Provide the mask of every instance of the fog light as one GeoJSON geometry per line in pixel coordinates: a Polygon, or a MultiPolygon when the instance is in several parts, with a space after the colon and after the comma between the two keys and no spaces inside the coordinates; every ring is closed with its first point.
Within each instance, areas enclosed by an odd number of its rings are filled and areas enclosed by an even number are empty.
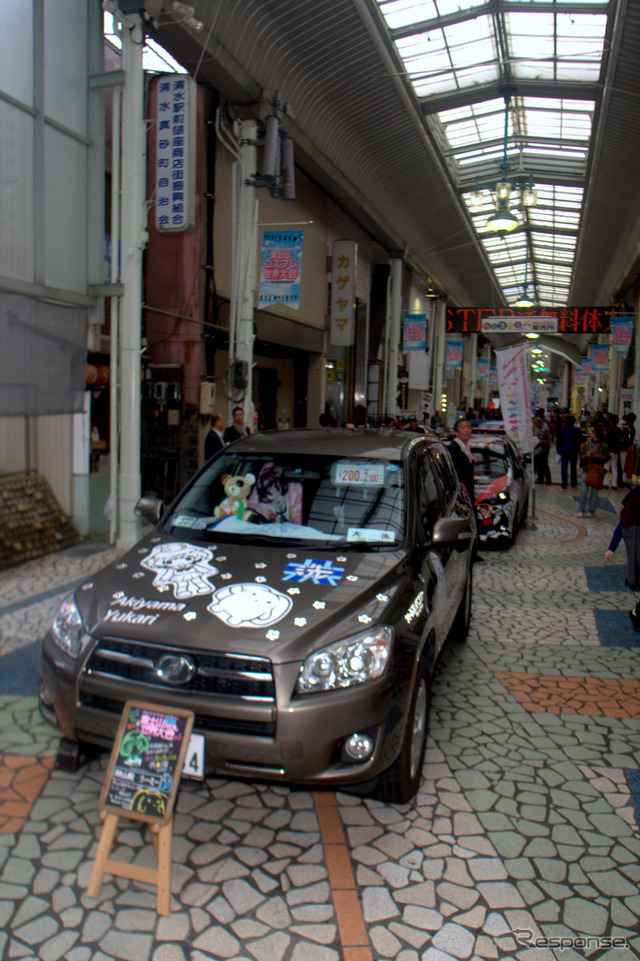
{"type": "Polygon", "coordinates": [[[55,700],[53,694],[49,690],[47,686],[44,683],[40,685],[40,691],[39,691],[41,703],[46,707],[52,708],[55,704],[55,700]]]}
{"type": "Polygon", "coordinates": [[[347,756],[353,760],[358,761],[362,761],[368,759],[372,753],[374,748],[374,740],[370,735],[354,733],[345,742],[344,747],[344,751],[347,756]]]}

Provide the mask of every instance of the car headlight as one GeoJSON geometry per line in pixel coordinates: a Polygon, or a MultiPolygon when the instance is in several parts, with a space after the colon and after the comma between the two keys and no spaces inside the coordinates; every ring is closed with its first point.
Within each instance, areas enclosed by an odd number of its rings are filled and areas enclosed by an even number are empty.
{"type": "Polygon", "coordinates": [[[490,497],[485,498],[481,503],[491,506],[500,506],[510,499],[510,494],[506,491],[502,491],[490,497]]]}
{"type": "Polygon", "coordinates": [[[302,694],[351,687],[379,677],[383,674],[389,659],[393,637],[393,630],[385,625],[374,630],[362,633],[336,642],[316,651],[307,658],[301,666],[297,684],[297,691],[302,694]]]}
{"type": "Polygon", "coordinates": [[[60,649],[71,657],[77,657],[82,649],[82,641],[85,633],[82,619],[73,596],[68,596],[61,604],[54,618],[52,626],[52,635],[55,642],[60,649]]]}

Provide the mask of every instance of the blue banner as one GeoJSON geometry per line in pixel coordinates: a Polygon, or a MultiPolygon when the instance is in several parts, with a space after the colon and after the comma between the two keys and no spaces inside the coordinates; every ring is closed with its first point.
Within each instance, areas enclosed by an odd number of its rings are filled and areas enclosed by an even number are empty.
{"type": "Polygon", "coordinates": [[[621,356],[626,358],[632,341],[634,328],[634,316],[632,315],[613,317],[610,322],[611,330],[611,337],[616,353],[621,356]]]}
{"type": "Polygon", "coordinates": [[[414,313],[405,313],[403,320],[403,352],[426,351],[426,335],[427,325],[426,314],[414,313]]]}
{"type": "Polygon", "coordinates": [[[445,367],[457,369],[462,369],[463,363],[463,341],[449,341],[446,345],[445,367]]]}
{"type": "Polygon", "coordinates": [[[303,231],[265,231],[263,236],[258,303],[259,308],[281,303],[298,310],[300,306],[300,286],[303,240],[303,231]]]}

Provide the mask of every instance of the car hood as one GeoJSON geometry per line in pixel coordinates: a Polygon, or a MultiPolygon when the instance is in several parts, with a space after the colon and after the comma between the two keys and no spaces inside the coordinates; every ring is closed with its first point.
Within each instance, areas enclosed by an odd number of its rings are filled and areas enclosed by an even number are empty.
{"type": "Polygon", "coordinates": [[[277,663],[301,658],[320,644],[355,634],[383,621],[407,568],[405,551],[315,551],[311,546],[294,547],[221,544],[217,546],[152,534],[112,565],[76,590],[76,600],[87,631],[94,637],[119,637],[185,649],[215,650],[269,657],[277,663]]]}
{"type": "Polygon", "coordinates": [[[475,503],[478,504],[498,494],[502,491],[506,489],[510,482],[510,478],[508,473],[497,478],[485,481],[482,481],[476,478],[475,480],[476,496],[475,503]]]}

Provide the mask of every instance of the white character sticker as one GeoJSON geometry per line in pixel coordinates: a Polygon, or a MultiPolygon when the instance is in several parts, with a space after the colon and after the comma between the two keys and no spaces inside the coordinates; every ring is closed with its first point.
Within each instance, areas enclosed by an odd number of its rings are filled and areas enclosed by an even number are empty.
{"type": "Polygon", "coordinates": [[[207,609],[230,627],[239,628],[262,628],[278,622],[287,614],[292,605],[292,599],[266,584],[250,583],[236,583],[213,591],[212,600],[207,609]]]}
{"type": "Polygon", "coordinates": [[[218,569],[211,564],[212,552],[208,548],[198,547],[188,543],[177,542],[162,544],[153,548],[150,554],[140,562],[142,566],[157,573],[152,585],[162,592],[173,586],[175,599],[187,598],[210,593],[214,588],[208,579],[218,573],[218,569]]]}

